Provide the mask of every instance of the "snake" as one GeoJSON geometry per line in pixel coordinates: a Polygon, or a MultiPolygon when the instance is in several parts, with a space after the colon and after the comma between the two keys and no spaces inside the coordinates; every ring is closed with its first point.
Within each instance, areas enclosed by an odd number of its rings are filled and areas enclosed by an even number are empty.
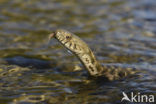
{"type": "Polygon", "coordinates": [[[61,44],[76,56],[80,61],[88,72],[90,76],[98,78],[99,77],[103,77],[110,81],[117,80],[123,78],[127,76],[135,73],[135,68],[131,67],[122,68],[122,67],[114,65],[104,65],[102,66],[95,56],[94,54],[87,44],[79,37],[71,32],[68,31],[64,29],[58,29],[49,34],[49,39],[50,41],[53,37],[54,38],[61,44]]]}

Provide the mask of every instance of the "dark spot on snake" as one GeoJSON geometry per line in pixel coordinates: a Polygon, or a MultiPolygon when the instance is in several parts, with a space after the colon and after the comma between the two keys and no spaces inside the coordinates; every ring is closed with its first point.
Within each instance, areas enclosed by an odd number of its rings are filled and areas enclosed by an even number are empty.
{"type": "Polygon", "coordinates": [[[89,63],[88,57],[87,59],[86,57],[86,62],[89,63]]]}
{"type": "Polygon", "coordinates": [[[69,46],[70,48],[72,45],[72,43],[70,43],[69,46]]]}
{"type": "Polygon", "coordinates": [[[74,44],[74,49],[77,49],[76,44],[74,44]]]}
{"type": "Polygon", "coordinates": [[[94,72],[94,70],[92,66],[89,66],[89,68],[92,69],[90,70],[94,72]]]}

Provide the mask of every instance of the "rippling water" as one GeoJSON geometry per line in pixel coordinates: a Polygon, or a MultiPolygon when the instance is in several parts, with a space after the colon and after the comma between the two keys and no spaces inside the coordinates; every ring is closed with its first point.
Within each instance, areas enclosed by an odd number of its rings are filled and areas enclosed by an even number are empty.
{"type": "Polygon", "coordinates": [[[107,0],[86,0],[80,1],[76,0],[70,1],[66,0],[62,1],[54,0],[53,1],[47,0],[1,0],[0,3],[0,103],[3,104],[30,104],[34,103],[49,104],[49,103],[56,104],[101,104],[105,103],[110,104],[121,103],[122,91],[130,94],[130,92],[149,94],[156,95],[156,16],[156,0],[107,0]],[[47,44],[48,34],[59,28],[66,29],[74,33],[87,42],[98,58],[103,65],[108,64],[113,64],[126,67],[135,67],[143,72],[135,76],[112,82],[104,82],[100,83],[96,81],[88,79],[86,75],[86,71],[81,71],[73,72],[74,67],[80,65],[79,61],[71,54],[70,54],[54,40],[51,41],[49,45],[47,44]]]}

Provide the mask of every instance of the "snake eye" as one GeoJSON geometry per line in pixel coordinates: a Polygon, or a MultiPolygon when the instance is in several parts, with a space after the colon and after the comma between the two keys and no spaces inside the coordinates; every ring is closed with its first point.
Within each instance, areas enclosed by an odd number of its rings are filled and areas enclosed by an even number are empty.
{"type": "Polygon", "coordinates": [[[71,37],[70,36],[66,36],[66,39],[70,39],[71,37]]]}

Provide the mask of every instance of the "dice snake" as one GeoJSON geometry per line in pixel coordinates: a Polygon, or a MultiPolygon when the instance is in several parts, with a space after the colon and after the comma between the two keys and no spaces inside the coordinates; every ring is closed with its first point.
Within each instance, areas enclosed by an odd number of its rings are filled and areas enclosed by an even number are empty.
{"type": "Polygon", "coordinates": [[[113,80],[117,80],[118,79],[123,78],[131,74],[135,73],[135,68],[128,68],[130,67],[123,68],[118,66],[112,65],[106,65],[102,66],[98,60],[96,58],[94,54],[87,44],[81,39],[76,35],[66,30],[62,29],[57,29],[57,30],[53,32],[49,35],[49,39],[54,38],[66,48],[70,51],[76,56],[78,57],[78,58],[87,70],[88,71],[90,76],[97,77],[104,77],[111,81],[113,80]]]}

